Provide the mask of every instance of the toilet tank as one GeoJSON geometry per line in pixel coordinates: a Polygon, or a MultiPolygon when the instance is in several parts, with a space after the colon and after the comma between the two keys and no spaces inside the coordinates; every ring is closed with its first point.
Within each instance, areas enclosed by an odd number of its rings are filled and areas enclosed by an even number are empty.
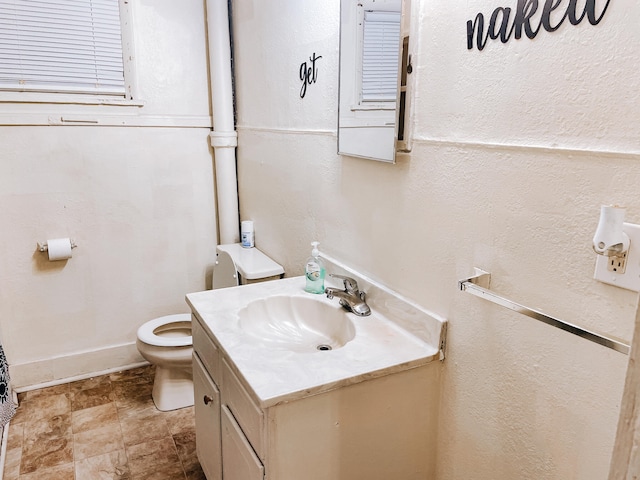
{"type": "Polygon", "coordinates": [[[257,247],[247,248],[243,248],[240,243],[232,244],[220,245],[216,248],[218,253],[225,252],[229,254],[235,264],[239,277],[239,284],[243,285],[282,278],[284,275],[284,268],[258,249],[257,247]]]}

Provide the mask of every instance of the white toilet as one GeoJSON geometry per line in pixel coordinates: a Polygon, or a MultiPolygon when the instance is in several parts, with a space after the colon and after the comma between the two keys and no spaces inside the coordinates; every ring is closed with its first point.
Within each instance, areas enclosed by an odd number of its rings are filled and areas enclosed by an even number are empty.
{"type": "MultiPolygon", "coordinates": [[[[143,358],[156,366],[155,378],[152,395],[156,407],[164,412],[194,405],[194,398],[192,374],[192,359],[191,314],[175,314],[156,318],[145,323],[137,330],[137,347],[143,358]]],[[[217,257],[213,272],[213,289],[230,287],[280,278],[284,275],[284,268],[256,248],[244,248],[239,244],[231,244],[217,246],[217,257]]]]}

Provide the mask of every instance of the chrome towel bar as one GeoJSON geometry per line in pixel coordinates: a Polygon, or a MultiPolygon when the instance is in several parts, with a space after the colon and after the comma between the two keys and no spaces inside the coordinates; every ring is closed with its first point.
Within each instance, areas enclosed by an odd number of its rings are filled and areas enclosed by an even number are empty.
{"type": "Polygon", "coordinates": [[[476,275],[458,282],[459,289],[517,312],[547,324],[571,333],[585,339],[627,355],[629,354],[630,346],[622,341],[612,337],[589,331],[577,326],[547,315],[537,310],[529,308],[498,295],[489,289],[491,274],[480,269],[476,268],[476,275]]]}

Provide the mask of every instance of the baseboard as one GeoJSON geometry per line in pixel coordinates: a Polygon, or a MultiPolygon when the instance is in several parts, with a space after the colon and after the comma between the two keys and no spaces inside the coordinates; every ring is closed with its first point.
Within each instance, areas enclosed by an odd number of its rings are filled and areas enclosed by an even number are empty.
{"type": "Polygon", "coordinates": [[[11,377],[11,385],[14,391],[20,392],[64,383],[136,367],[147,363],[140,355],[134,342],[125,344],[110,346],[105,348],[79,352],[67,355],[20,364],[11,364],[9,368],[11,377]]]}

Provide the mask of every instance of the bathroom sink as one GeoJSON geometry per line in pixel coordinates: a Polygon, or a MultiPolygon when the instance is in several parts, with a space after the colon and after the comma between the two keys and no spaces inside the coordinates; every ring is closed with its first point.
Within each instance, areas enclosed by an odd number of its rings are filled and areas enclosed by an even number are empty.
{"type": "Polygon", "coordinates": [[[355,328],[347,313],[340,307],[312,297],[279,295],[255,300],[239,311],[239,326],[247,334],[272,348],[300,352],[312,352],[332,350],[343,346],[355,337],[355,328]]]}

